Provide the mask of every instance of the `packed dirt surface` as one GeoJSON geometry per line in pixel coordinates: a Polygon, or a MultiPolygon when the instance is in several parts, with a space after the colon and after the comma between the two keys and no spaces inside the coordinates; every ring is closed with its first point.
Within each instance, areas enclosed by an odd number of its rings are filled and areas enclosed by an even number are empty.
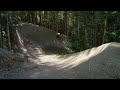
{"type": "MultiPolygon", "coordinates": [[[[66,38],[65,36],[60,40],[56,38],[56,32],[48,30],[45,28],[30,24],[25,23],[25,24],[22,25],[18,31],[18,36],[20,46],[23,51],[27,56],[28,60],[23,63],[19,68],[18,70],[14,69],[7,71],[7,74],[4,74],[3,72],[2,76],[0,75],[0,78],[19,79],[120,79],[120,43],[113,42],[104,44],[98,47],[92,48],[81,52],[75,53],[71,53],[71,50],[70,50],[65,46],[69,44],[68,43],[65,39],[66,38]],[[60,52],[64,53],[64,52],[69,54],[67,54],[61,55],[57,53],[62,53],[60,52]]],[[[0,74],[2,72],[2,70],[0,70],[0,74]]]]}
{"type": "Polygon", "coordinates": [[[53,31],[43,27],[40,27],[40,26],[27,23],[22,23],[20,27],[19,26],[16,32],[17,32],[18,41],[17,39],[19,46],[19,47],[22,51],[27,53],[28,54],[33,55],[34,51],[39,51],[34,53],[41,54],[60,54],[65,53],[69,53],[73,52],[66,47],[69,45],[70,45],[66,36],[62,34],[60,39],[55,36],[57,36],[57,32],[53,31]],[[32,49],[37,49],[35,50],[32,49]]]}

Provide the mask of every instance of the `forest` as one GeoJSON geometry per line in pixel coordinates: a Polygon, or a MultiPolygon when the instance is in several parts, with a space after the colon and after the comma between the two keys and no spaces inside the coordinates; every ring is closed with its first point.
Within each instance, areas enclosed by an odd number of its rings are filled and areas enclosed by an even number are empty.
{"type": "MultiPolygon", "coordinates": [[[[33,61],[39,59],[35,59],[36,58],[40,58],[39,60],[43,60],[43,63],[51,63],[48,65],[45,65],[52,71],[40,73],[38,74],[41,74],[35,77],[25,77],[21,76],[18,78],[74,78],[106,78],[120,78],[120,74],[117,70],[119,71],[120,65],[119,67],[120,60],[119,62],[120,56],[119,57],[120,51],[120,16],[120,11],[0,11],[0,49],[1,47],[0,54],[0,59],[5,58],[3,61],[1,60],[0,63],[2,67],[0,67],[1,68],[5,67],[6,65],[12,67],[12,64],[9,64],[13,61],[17,59],[24,58],[21,62],[28,61],[32,58],[32,60],[34,55],[34,59],[33,61]],[[58,71],[53,72],[51,68],[54,68],[51,66],[52,67],[49,66],[53,63],[53,61],[56,66],[60,66],[57,68],[69,68],[67,73],[61,74],[60,73],[61,77],[54,72],[59,72],[64,71],[64,69],[56,70],[58,71]],[[78,73],[76,77],[73,77],[69,75],[70,70],[74,70],[72,69],[76,69],[75,76],[77,72],[78,73]],[[89,72],[90,68],[92,68],[92,72],[91,76],[88,76],[85,72],[89,72]],[[43,76],[46,74],[44,73],[46,73],[51,73],[56,75],[43,76]],[[68,44],[65,46],[64,42],[65,38],[66,38],[68,44]],[[57,33],[61,34],[59,38],[57,38],[57,33]],[[99,66],[96,65],[102,63],[103,67],[98,65],[99,66]],[[113,70],[117,72],[114,72],[115,75],[112,75],[113,71],[113,70]],[[68,48],[72,51],[68,53],[68,48]],[[98,72],[96,71],[100,68],[101,71],[98,72]],[[60,60],[61,57],[63,61],[63,64],[60,60]],[[14,58],[9,56],[15,56],[14,60],[12,59],[14,58]],[[3,65],[2,66],[3,62],[8,64],[3,65]],[[88,67],[90,62],[92,66],[88,67]],[[38,53],[37,49],[40,52],[38,57],[38,53]],[[106,66],[112,67],[112,70],[110,67],[110,69],[106,66]],[[44,55],[43,58],[39,55],[44,55]],[[104,71],[107,74],[103,75],[104,71]],[[10,57],[6,58],[5,57],[7,56],[6,55],[10,57]],[[55,58],[54,55],[58,55],[55,58]],[[82,68],[79,71],[78,68],[82,68]],[[31,49],[30,50],[31,47],[35,47],[31,49]],[[83,58],[88,58],[86,59],[81,59],[83,58]],[[97,76],[96,74],[101,74],[97,76]],[[96,60],[96,63],[93,61],[96,60]],[[62,65],[60,64],[58,63],[62,63],[62,65]],[[73,57],[73,59],[70,58],[73,57]],[[9,59],[11,58],[11,61],[9,59]],[[85,69],[85,71],[82,70],[85,69]],[[7,52],[5,53],[2,52],[7,52]],[[60,53],[57,52],[62,52],[60,53]],[[110,58],[111,55],[111,60],[110,58]],[[79,67],[76,66],[78,65],[79,67]]],[[[2,76],[0,76],[0,78],[16,78],[6,74],[2,76]]],[[[40,67],[41,65],[36,62],[33,63],[37,64],[35,65],[40,67]]],[[[18,62],[14,62],[15,65],[19,67],[18,62]]],[[[29,72],[29,74],[35,72],[33,73],[37,73],[33,70],[33,71],[29,72]]],[[[24,76],[28,75],[28,73],[24,75],[24,76]]],[[[4,70],[0,72],[1,74],[4,70]]],[[[8,72],[11,70],[7,71],[8,72]]]]}

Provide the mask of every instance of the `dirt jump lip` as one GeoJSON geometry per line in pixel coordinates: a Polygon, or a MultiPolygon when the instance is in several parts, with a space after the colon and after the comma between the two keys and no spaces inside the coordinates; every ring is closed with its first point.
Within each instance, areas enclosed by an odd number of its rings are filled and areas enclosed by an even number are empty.
{"type": "Polygon", "coordinates": [[[57,54],[57,52],[60,53],[70,53],[70,50],[65,47],[69,44],[68,43],[66,36],[62,34],[56,32],[52,30],[50,30],[46,28],[36,25],[29,23],[21,23],[18,28],[16,32],[18,32],[17,36],[18,40],[16,41],[20,41],[18,43],[19,46],[22,46],[18,48],[20,49],[23,48],[24,50],[30,48],[30,46],[38,46],[34,48],[38,48],[44,52],[41,52],[41,53],[45,52],[43,53],[49,54],[47,53],[51,54],[49,53],[57,54]],[[60,35],[60,38],[57,38],[56,35],[60,35]]]}

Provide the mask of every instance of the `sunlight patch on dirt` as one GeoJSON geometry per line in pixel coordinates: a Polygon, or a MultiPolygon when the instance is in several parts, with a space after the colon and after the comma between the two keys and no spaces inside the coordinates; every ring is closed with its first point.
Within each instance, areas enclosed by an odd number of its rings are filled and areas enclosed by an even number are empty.
{"type": "Polygon", "coordinates": [[[89,49],[82,52],[72,54],[62,55],[44,55],[38,56],[38,60],[34,61],[38,64],[46,63],[49,65],[47,66],[51,66],[55,65],[58,69],[68,68],[69,69],[74,67],[82,63],[87,61],[91,58],[99,54],[105,50],[109,45],[110,43],[106,44],[104,44],[96,48],[89,49]]]}

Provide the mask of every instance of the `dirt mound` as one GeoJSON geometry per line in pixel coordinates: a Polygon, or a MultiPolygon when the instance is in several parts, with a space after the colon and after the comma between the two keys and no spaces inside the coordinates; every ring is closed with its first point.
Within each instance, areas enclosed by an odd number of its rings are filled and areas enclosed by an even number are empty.
{"type": "Polygon", "coordinates": [[[71,44],[68,41],[67,37],[65,35],[61,35],[61,39],[59,39],[56,37],[57,33],[58,32],[53,31],[43,27],[36,25],[28,23],[22,23],[21,26],[19,26],[17,30],[18,34],[17,36],[18,36],[19,45],[22,50],[28,52],[26,53],[31,53],[30,51],[31,47],[37,48],[36,49],[37,54],[39,51],[39,55],[40,53],[43,54],[51,54],[64,53],[68,53],[72,52],[71,50],[66,47],[67,46],[71,44]]]}
{"type": "Polygon", "coordinates": [[[65,78],[72,78],[89,79],[117,79],[115,78],[120,79],[120,71],[119,73],[120,69],[120,43],[116,43],[114,42],[110,43],[104,44],[98,47],[86,50],[82,52],[73,54],[74,55],[67,56],[67,58],[65,58],[69,61],[64,62],[60,67],[69,68],[61,75],[65,78]],[[70,56],[75,59],[70,59],[69,56],[70,58],[70,56]],[[69,57],[69,60],[68,59],[69,57]]]}

